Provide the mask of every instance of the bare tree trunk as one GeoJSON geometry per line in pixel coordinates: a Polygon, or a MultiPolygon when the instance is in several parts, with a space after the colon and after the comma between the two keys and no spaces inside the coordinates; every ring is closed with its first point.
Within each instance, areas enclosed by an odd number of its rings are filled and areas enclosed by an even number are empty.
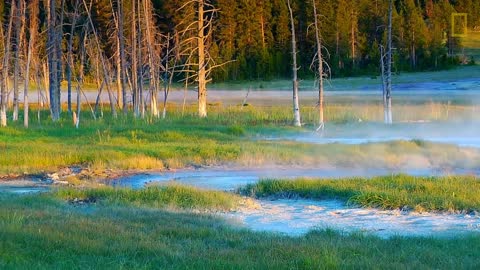
{"type": "Polygon", "coordinates": [[[62,58],[63,60],[62,53],[63,26],[64,20],[65,0],[59,0],[61,1],[60,12],[60,16],[59,21],[56,27],[56,41],[57,65],[57,77],[58,79],[56,88],[57,90],[56,101],[58,105],[59,114],[59,116],[62,111],[61,100],[61,83],[63,79],[63,69],[62,64],[63,66],[62,58]]]}
{"type": "Polygon", "coordinates": [[[116,103],[112,94],[112,92],[110,86],[110,82],[111,82],[107,67],[105,61],[104,55],[100,45],[100,42],[96,31],[95,26],[91,17],[91,12],[86,2],[86,0],[83,0],[84,6],[87,13],[88,19],[95,39],[96,45],[96,46],[102,66],[103,76],[103,80],[108,92],[109,99],[111,111],[114,118],[117,118],[116,103]]]}
{"type": "Polygon", "coordinates": [[[138,46],[138,55],[139,63],[138,72],[138,87],[139,97],[140,115],[143,120],[145,113],[144,97],[143,90],[143,67],[142,46],[142,34],[141,13],[141,2],[143,1],[138,1],[137,15],[138,19],[138,40],[137,38],[138,46]]]}
{"type": "MultiPolygon", "coordinates": [[[[176,41],[175,42],[174,48],[170,50],[170,37],[168,34],[167,39],[167,50],[165,70],[166,79],[169,79],[165,83],[164,93],[163,108],[162,118],[164,119],[166,118],[167,108],[167,102],[170,91],[171,85],[172,85],[175,72],[179,58],[179,44],[178,33],[175,33],[174,37],[171,39],[176,41]],[[170,68],[168,64],[169,63],[170,55],[172,52],[172,50],[174,50],[174,55],[175,53],[173,66],[169,72],[170,68]]],[[[185,87],[187,87],[188,83],[186,79],[185,87]]],[[[185,98],[184,96],[184,101],[183,108],[184,110],[185,102],[185,98]]],[[[183,112],[182,110],[182,114],[183,116],[183,112]]],[[[186,92],[183,93],[186,94],[186,92]]]]}
{"type": "Polygon", "coordinates": [[[60,84],[59,83],[60,78],[57,76],[59,75],[58,68],[59,67],[58,63],[61,59],[58,59],[58,53],[59,47],[58,40],[57,27],[56,0],[48,0],[48,25],[47,29],[48,33],[47,38],[47,52],[48,56],[49,78],[49,85],[50,105],[52,120],[57,122],[60,118],[60,104],[58,103],[60,94],[58,88],[60,84]]]}
{"type": "Polygon", "coordinates": [[[264,19],[263,10],[261,10],[262,14],[261,15],[261,20],[260,24],[261,28],[262,42],[262,48],[264,49],[266,48],[265,31],[265,24],[264,19]]]}
{"type": "Polygon", "coordinates": [[[323,109],[324,103],[324,73],[323,68],[322,45],[322,41],[320,35],[320,29],[318,21],[318,17],[315,0],[312,0],[314,13],[314,19],[315,33],[317,49],[318,67],[318,75],[319,85],[318,83],[319,91],[319,99],[318,103],[319,109],[319,126],[317,130],[324,130],[324,107],[323,109]]]}
{"type": "Polygon", "coordinates": [[[12,0],[8,27],[5,45],[5,51],[3,64],[1,88],[1,93],[0,116],[0,126],[7,127],[7,93],[8,77],[9,70],[11,38],[12,34],[13,23],[15,11],[15,0],[12,0]]]}
{"type": "Polygon", "coordinates": [[[41,106],[42,108],[45,104],[46,105],[50,107],[49,103],[50,101],[50,94],[49,87],[50,89],[49,82],[49,67],[48,63],[44,63],[42,67],[43,75],[43,80],[45,96],[45,102],[42,102],[41,106]]]}
{"type": "Polygon", "coordinates": [[[380,54],[380,63],[381,73],[382,91],[382,95],[384,111],[384,122],[387,123],[388,121],[387,103],[386,92],[386,83],[385,64],[385,56],[386,58],[385,51],[383,45],[381,45],[379,46],[380,54]]]}
{"type": "Polygon", "coordinates": [[[148,55],[150,79],[150,97],[151,95],[150,102],[150,108],[152,116],[159,117],[158,107],[157,102],[157,76],[155,64],[155,55],[152,46],[155,42],[154,33],[152,33],[152,12],[150,4],[150,0],[145,0],[144,9],[144,15],[146,26],[146,36],[147,34],[146,40],[148,55]]]}
{"type": "Polygon", "coordinates": [[[116,74],[117,96],[117,104],[120,109],[123,109],[123,101],[122,90],[121,71],[121,63],[120,50],[120,46],[117,39],[116,47],[116,51],[117,50],[115,55],[116,61],[116,74]]]}
{"type": "Polygon", "coordinates": [[[207,117],[207,100],[206,77],[206,73],[205,50],[205,35],[204,30],[205,26],[204,21],[204,0],[198,0],[198,39],[197,43],[198,49],[198,81],[198,111],[199,117],[207,117]]]}
{"type": "MultiPolygon", "coordinates": [[[[80,63],[80,68],[77,81],[77,99],[76,104],[77,102],[77,118],[75,124],[75,125],[77,129],[79,128],[81,112],[81,96],[80,98],[81,92],[81,85],[83,82],[84,71],[84,67],[86,44],[86,35],[87,37],[86,33],[83,37],[81,48],[80,63]]],[[[92,110],[92,114],[95,116],[94,112],[92,110]]]]}
{"type": "Polygon", "coordinates": [[[132,30],[131,36],[132,40],[131,63],[131,80],[132,88],[134,112],[134,116],[137,117],[139,116],[139,100],[140,98],[138,92],[138,84],[137,69],[138,71],[137,65],[138,61],[137,56],[137,35],[136,22],[137,24],[136,15],[136,0],[132,0],[132,30]]]}
{"type": "Polygon", "coordinates": [[[290,3],[290,0],[287,0],[287,2],[290,14],[291,30],[292,38],[291,43],[292,41],[292,58],[293,62],[292,66],[293,80],[293,102],[294,126],[301,127],[301,120],[299,104],[298,89],[299,84],[298,79],[297,55],[296,42],[296,38],[295,25],[293,13],[290,3]]]}
{"type": "Polygon", "coordinates": [[[74,66],[73,59],[73,44],[75,31],[80,4],[79,0],[76,0],[75,5],[73,17],[71,27],[69,39],[68,44],[68,51],[66,72],[67,80],[67,84],[68,106],[68,112],[71,113],[72,111],[72,103],[71,99],[72,85],[72,70],[74,66]]]}
{"type": "Polygon", "coordinates": [[[388,34],[387,45],[387,58],[386,83],[385,87],[386,91],[386,97],[387,117],[387,124],[392,124],[392,100],[391,96],[392,84],[392,55],[393,51],[392,46],[392,20],[393,4],[393,0],[389,0],[388,23],[388,31],[387,36],[388,34]]]}
{"type": "Polygon", "coordinates": [[[38,29],[38,16],[39,10],[38,6],[39,4],[39,0],[33,0],[29,7],[29,19],[30,23],[29,32],[29,37],[27,57],[27,61],[25,69],[24,90],[24,127],[28,129],[29,123],[29,103],[28,94],[30,78],[30,67],[32,59],[32,55],[34,54],[34,45],[36,42],[37,33],[38,29]]]}
{"type": "Polygon", "coordinates": [[[126,83],[126,66],[125,51],[124,28],[123,30],[124,24],[123,1],[124,0],[117,0],[118,6],[118,40],[120,52],[120,65],[121,63],[120,70],[120,76],[122,92],[122,102],[123,110],[124,114],[127,114],[128,110],[127,98],[126,83]]]}
{"type": "Polygon", "coordinates": [[[18,7],[16,8],[15,29],[15,46],[14,69],[14,84],[13,117],[13,121],[17,121],[19,116],[19,89],[20,67],[20,54],[22,46],[24,33],[25,29],[25,11],[26,7],[25,0],[19,0],[17,3],[18,7]]]}

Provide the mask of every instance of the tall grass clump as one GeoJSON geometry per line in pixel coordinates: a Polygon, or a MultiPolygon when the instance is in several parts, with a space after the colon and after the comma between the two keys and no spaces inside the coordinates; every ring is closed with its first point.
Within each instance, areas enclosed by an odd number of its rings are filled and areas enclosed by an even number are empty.
{"type": "Polygon", "coordinates": [[[404,175],[392,175],[394,176],[376,177],[370,179],[362,178],[330,179],[308,179],[286,180],[267,179],[255,184],[251,184],[239,190],[240,193],[255,197],[298,197],[316,199],[327,199],[332,198],[344,200],[349,203],[365,207],[372,207],[386,209],[413,209],[417,211],[445,211],[454,212],[461,211],[465,212],[480,211],[480,179],[472,176],[426,177],[416,177],[404,175]]]}
{"type": "Polygon", "coordinates": [[[158,186],[135,190],[126,188],[118,188],[108,187],[89,189],[76,189],[72,188],[55,190],[53,194],[56,198],[71,201],[69,202],[80,201],[96,202],[117,205],[130,205],[140,207],[163,208],[188,209],[205,210],[228,210],[236,208],[242,199],[236,195],[219,191],[208,191],[180,185],[172,184],[164,186],[158,186]]]}

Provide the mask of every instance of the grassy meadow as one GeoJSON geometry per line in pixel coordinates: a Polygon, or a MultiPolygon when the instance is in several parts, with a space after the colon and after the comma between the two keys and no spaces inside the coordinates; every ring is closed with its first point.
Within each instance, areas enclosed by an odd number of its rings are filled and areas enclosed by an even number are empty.
{"type": "MultiPolygon", "coordinates": [[[[47,112],[43,112],[43,121],[36,121],[36,112],[32,111],[30,129],[24,129],[20,122],[10,123],[9,127],[0,129],[0,174],[14,174],[52,172],[62,167],[74,165],[90,168],[94,171],[117,170],[156,170],[226,164],[243,166],[280,165],[323,166],[357,166],[393,168],[406,164],[411,157],[421,157],[434,166],[456,167],[459,160],[463,160],[465,155],[469,155],[470,159],[466,164],[462,161],[462,166],[475,167],[480,160],[480,152],[473,150],[458,149],[454,146],[404,141],[379,144],[353,145],[313,145],[288,141],[266,141],[261,138],[284,134],[310,133],[313,129],[316,115],[315,108],[304,108],[303,115],[305,127],[301,129],[290,128],[291,118],[291,111],[284,107],[263,107],[211,106],[208,119],[197,119],[192,106],[183,115],[180,107],[171,105],[167,119],[136,119],[129,115],[114,119],[106,112],[102,118],[93,119],[87,110],[82,112],[80,128],[75,129],[67,113],[57,124],[48,120],[47,112]]],[[[352,126],[352,132],[367,127],[374,130],[384,125],[372,123],[358,123],[358,119],[375,122],[382,115],[380,106],[353,107],[332,105],[325,108],[330,130],[335,130],[335,125],[352,126]]],[[[404,106],[397,115],[411,119],[422,118],[427,115],[433,118],[443,118],[457,114],[462,118],[464,114],[472,115],[472,108],[468,106],[448,109],[442,105],[434,105],[420,114],[421,105],[404,106]]],[[[391,128],[404,128],[401,123],[391,128]]]]}
{"type": "MultiPolygon", "coordinates": [[[[479,254],[480,236],[474,235],[440,239],[396,237],[382,239],[360,233],[346,234],[329,230],[313,231],[302,237],[294,237],[265,233],[260,233],[234,228],[212,215],[180,211],[167,210],[165,205],[151,204],[148,199],[138,205],[139,199],[125,203],[114,202],[120,198],[128,198],[124,191],[119,191],[120,195],[104,191],[104,200],[108,201],[79,205],[66,202],[66,197],[86,195],[90,192],[68,190],[37,195],[17,196],[0,194],[0,268],[5,269],[222,269],[399,269],[409,268],[422,269],[477,269],[480,265],[478,259],[479,254]]],[[[185,205],[179,200],[169,200],[168,208],[177,205],[177,209],[215,209],[215,205],[224,205],[223,199],[201,191],[179,190],[175,192],[191,197],[192,204],[185,205]],[[199,196],[212,202],[208,205],[198,201],[199,196]]]]}
{"type": "MultiPolygon", "coordinates": [[[[275,166],[382,169],[403,167],[478,168],[480,164],[480,151],[449,145],[434,144],[418,140],[356,145],[333,144],[319,145],[283,140],[264,140],[270,136],[312,134],[316,120],[316,107],[302,107],[304,128],[291,128],[291,108],[283,106],[225,106],[221,104],[209,104],[209,118],[199,120],[195,115],[195,106],[188,105],[184,112],[180,105],[170,104],[167,119],[135,119],[130,115],[112,119],[108,111],[94,121],[87,106],[82,112],[80,128],[76,130],[66,112],[58,123],[51,123],[46,111],[41,112],[41,121],[37,120],[36,107],[31,112],[29,129],[23,128],[21,121],[0,129],[0,176],[55,172],[64,167],[77,166],[91,170],[93,175],[86,179],[66,178],[70,185],[75,187],[56,189],[40,194],[14,195],[0,192],[0,269],[292,269],[453,269],[480,269],[479,256],[480,236],[476,234],[459,236],[454,238],[396,237],[385,239],[361,233],[347,234],[331,230],[314,230],[304,236],[294,237],[277,234],[253,232],[228,223],[215,215],[248,205],[251,199],[238,194],[203,190],[177,185],[158,186],[137,190],[100,187],[89,183],[104,176],[108,170],[131,171],[158,170],[217,165],[230,166],[275,166]]],[[[480,211],[479,180],[471,177],[421,178],[399,176],[368,179],[318,180],[302,179],[296,181],[268,180],[245,187],[240,193],[254,197],[273,197],[338,198],[359,206],[385,208],[407,208],[419,211],[480,211]]],[[[476,107],[469,105],[449,105],[433,102],[429,104],[404,104],[393,107],[396,121],[432,120],[440,123],[477,121],[476,107]]],[[[331,103],[326,106],[327,129],[347,128],[360,133],[361,129],[380,130],[383,110],[380,104],[349,105],[331,103]]],[[[402,122],[388,128],[402,130],[410,128],[402,122]]]]}

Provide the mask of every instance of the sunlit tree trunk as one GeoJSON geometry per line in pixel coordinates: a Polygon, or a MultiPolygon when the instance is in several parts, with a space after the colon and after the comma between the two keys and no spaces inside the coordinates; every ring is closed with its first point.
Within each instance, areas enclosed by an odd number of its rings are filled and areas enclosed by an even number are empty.
{"type": "MultiPolygon", "coordinates": [[[[77,107],[77,118],[75,124],[75,125],[78,130],[79,126],[81,117],[81,86],[83,82],[84,72],[84,66],[86,50],[86,35],[85,33],[82,39],[80,49],[81,47],[80,54],[80,65],[79,72],[77,76],[77,99],[76,103],[77,107]]],[[[95,115],[92,111],[92,113],[95,118],[95,115]]]]}
{"type": "Polygon", "coordinates": [[[29,7],[29,20],[30,24],[29,29],[29,36],[27,56],[27,60],[25,68],[24,91],[24,127],[28,129],[29,123],[29,98],[28,94],[30,78],[30,68],[32,60],[32,56],[36,53],[34,47],[36,42],[38,27],[39,0],[32,0],[32,1],[29,7]]]}
{"type": "Polygon", "coordinates": [[[137,38],[138,46],[138,57],[139,63],[137,73],[138,71],[138,85],[140,113],[141,118],[144,118],[145,114],[145,107],[144,100],[143,85],[144,81],[143,80],[143,68],[142,41],[143,43],[142,34],[143,36],[142,30],[141,5],[142,1],[138,0],[140,1],[137,1],[137,8],[138,14],[137,12],[138,22],[138,40],[137,38]]]}
{"type": "Polygon", "coordinates": [[[13,80],[14,84],[13,115],[13,121],[17,121],[19,116],[19,101],[20,97],[19,93],[20,81],[19,83],[20,75],[20,53],[22,49],[23,44],[23,40],[25,28],[25,11],[26,7],[25,0],[19,0],[17,3],[18,7],[16,8],[15,29],[15,43],[14,66],[14,76],[13,80]]]}
{"type": "Polygon", "coordinates": [[[292,63],[293,85],[293,102],[294,126],[301,127],[301,120],[299,104],[298,89],[298,76],[297,57],[296,40],[295,25],[293,13],[290,3],[290,0],[287,1],[290,14],[291,28],[291,32],[292,36],[291,40],[292,44],[292,57],[293,65],[292,63]]]}
{"type": "Polygon", "coordinates": [[[157,80],[156,63],[155,59],[156,59],[153,49],[155,42],[154,29],[152,25],[153,24],[153,20],[151,4],[150,0],[144,0],[144,6],[143,4],[144,12],[144,18],[146,27],[146,43],[148,55],[148,60],[150,79],[149,90],[150,88],[150,110],[153,117],[159,117],[158,107],[157,102],[157,96],[158,92],[157,85],[158,87],[157,80]]]}
{"type": "Polygon", "coordinates": [[[198,111],[199,117],[207,117],[207,100],[206,77],[205,49],[205,35],[204,31],[205,27],[204,18],[204,0],[198,0],[198,39],[197,43],[198,49],[198,111]]]}
{"type": "Polygon", "coordinates": [[[3,60],[2,78],[1,87],[1,93],[0,116],[0,125],[4,127],[7,126],[7,91],[9,68],[10,58],[9,60],[10,55],[10,51],[12,31],[16,4],[15,5],[16,0],[11,0],[11,7],[8,26],[7,34],[5,38],[5,50],[3,60]]]}
{"type": "Polygon", "coordinates": [[[132,18],[131,41],[132,44],[131,49],[131,79],[133,100],[134,114],[135,118],[139,116],[140,104],[139,105],[140,98],[138,88],[138,76],[137,69],[138,71],[137,65],[138,61],[137,56],[137,31],[136,22],[137,24],[136,15],[136,0],[132,0],[132,18]]]}
{"type": "Polygon", "coordinates": [[[322,55],[322,40],[320,36],[320,26],[319,26],[317,10],[315,0],[312,0],[313,5],[314,17],[314,21],[315,33],[317,53],[318,67],[318,80],[319,98],[318,102],[319,110],[319,126],[317,130],[324,130],[324,107],[323,109],[324,103],[324,61],[322,55]]]}
{"type": "Polygon", "coordinates": [[[117,0],[118,6],[118,33],[117,31],[118,37],[119,50],[120,64],[120,77],[122,92],[122,102],[123,110],[124,114],[127,114],[128,110],[127,98],[126,79],[126,63],[125,48],[124,25],[124,17],[123,4],[123,0],[117,0]]]}

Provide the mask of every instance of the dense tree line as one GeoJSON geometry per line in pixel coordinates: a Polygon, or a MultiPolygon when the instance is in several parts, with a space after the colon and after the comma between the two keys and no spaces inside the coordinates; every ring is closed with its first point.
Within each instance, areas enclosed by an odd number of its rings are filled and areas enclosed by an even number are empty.
{"type": "MultiPolygon", "coordinates": [[[[286,52],[290,51],[289,13],[284,0],[217,0],[216,6],[220,9],[215,23],[216,31],[213,38],[214,46],[219,58],[226,60],[237,60],[215,74],[215,78],[220,80],[271,79],[290,76],[291,57],[286,52]]],[[[451,13],[456,12],[468,13],[469,26],[480,25],[480,1],[476,0],[396,0],[394,4],[393,17],[393,41],[395,50],[394,67],[396,71],[406,70],[410,71],[441,69],[458,63],[459,59],[454,58],[454,51],[460,47],[459,40],[450,36],[451,13]]],[[[378,73],[380,60],[379,45],[385,44],[388,1],[382,0],[318,0],[321,34],[333,76],[346,76],[378,73]]],[[[310,63],[315,50],[315,36],[312,27],[314,21],[311,1],[297,1],[292,1],[297,26],[299,53],[299,63],[301,76],[312,76],[310,63]]]]}
{"type": "MultiPolygon", "coordinates": [[[[320,51],[331,76],[342,76],[379,73],[382,55],[381,48],[386,44],[388,0],[332,0],[312,1],[290,0],[294,24],[290,21],[291,16],[286,0],[7,0],[0,2],[0,53],[1,74],[0,118],[5,126],[7,105],[13,103],[13,120],[18,120],[21,80],[26,90],[33,83],[38,89],[43,105],[48,105],[54,120],[60,118],[60,83],[66,80],[68,87],[68,110],[73,114],[71,94],[75,90],[80,104],[82,82],[88,80],[98,85],[99,93],[107,91],[113,116],[119,110],[126,114],[131,107],[135,116],[144,117],[147,110],[154,116],[159,116],[157,96],[162,92],[166,103],[171,83],[181,81],[188,87],[194,83],[199,93],[199,115],[206,116],[206,84],[211,81],[287,78],[291,76],[291,64],[292,32],[296,32],[299,73],[300,78],[324,72],[313,69],[312,60],[320,51]],[[316,6],[317,22],[313,28],[315,20],[312,6],[316,6]],[[13,91],[13,101],[8,100],[13,91]]],[[[459,63],[453,52],[461,43],[451,32],[451,13],[456,12],[467,12],[469,26],[480,25],[480,0],[395,0],[393,6],[393,61],[395,70],[415,70],[438,69],[459,63]]],[[[28,91],[23,98],[23,103],[28,105],[28,91]]],[[[97,109],[91,109],[94,116],[97,109]]],[[[75,116],[79,119],[78,109],[75,116]]]]}

